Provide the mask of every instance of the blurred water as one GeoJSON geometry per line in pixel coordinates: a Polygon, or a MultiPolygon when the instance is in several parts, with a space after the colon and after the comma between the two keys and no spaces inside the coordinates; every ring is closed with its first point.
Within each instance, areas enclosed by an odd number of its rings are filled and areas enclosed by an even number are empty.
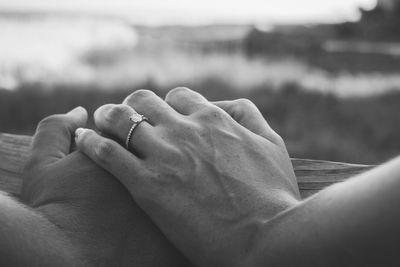
{"type": "MultiPolygon", "coordinates": [[[[154,36],[148,33],[149,29],[136,29],[122,20],[96,17],[45,16],[32,18],[16,17],[0,17],[0,88],[12,90],[24,83],[37,83],[46,88],[58,84],[95,86],[100,89],[110,89],[132,87],[151,81],[154,85],[162,87],[200,83],[206,80],[217,80],[234,90],[250,90],[261,86],[278,89],[289,83],[297,85],[305,89],[344,96],[364,96],[384,93],[391,90],[400,90],[400,71],[389,74],[380,72],[372,73],[349,73],[344,71],[333,73],[309,65],[302,60],[291,58],[270,58],[266,57],[250,58],[237,51],[204,51],[205,44],[233,39],[237,41],[245,36],[246,28],[239,28],[213,27],[190,31],[153,29],[154,36]]],[[[357,53],[377,52],[367,43],[360,44],[359,48],[346,43],[331,42],[326,44],[326,49],[335,52],[350,49],[357,53]]],[[[399,53],[398,46],[387,44],[378,47],[382,53],[399,53]]]]}
{"type": "Polygon", "coordinates": [[[137,36],[134,30],[120,21],[80,17],[67,17],[48,16],[40,18],[28,18],[14,17],[0,18],[0,88],[13,89],[23,82],[38,82],[50,79],[55,81],[63,75],[68,79],[72,78],[77,82],[87,79],[90,69],[85,66],[80,58],[89,51],[98,49],[108,51],[116,50],[126,47],[134,47],[137,41],[137,36]]]}
{"type": "Polygon", "coordinates": [[[355,41],[348,41],[330,40],[324,44],[324,49],[328,52],[350,52],[354,53],[373,54],[379,54],[397,57],[400,57],[400,44],[398,43],[369,42],[355,41]]]}

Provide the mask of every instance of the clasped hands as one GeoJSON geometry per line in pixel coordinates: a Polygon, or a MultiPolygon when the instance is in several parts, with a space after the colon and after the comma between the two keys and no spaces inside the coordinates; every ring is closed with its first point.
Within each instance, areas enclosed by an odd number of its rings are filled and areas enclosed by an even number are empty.
{"type": "Polygon", "coordinates": [[[60,231],[63,246],[70,250],[69,265],[122,266],[247,266],[257,243],[258,233],[279,214],[299,203],[300,198],[297,183],[289,157],[282,139],[272,130],[256,107],[248,100],[210,102],[198,93],[185,88],[178,88],[169,92],[164,101],[149,90],[139,90],[128,96],[122,104],[101,106],[94,114],[95,123],[100,133],[85,128],[88,115],[83,108],[78,108],[65,115],[55,115],[47,118],[40,123],[32,146],[32,155],[26,168],[22,196],[23,201],[43,216],[60,231]],[[132,124],[129,117],[136,112],[148,118],[134,129],[128,150],[123,146],[132,124]],[[76,142],[77,152],[73,147],[76,142]]]}

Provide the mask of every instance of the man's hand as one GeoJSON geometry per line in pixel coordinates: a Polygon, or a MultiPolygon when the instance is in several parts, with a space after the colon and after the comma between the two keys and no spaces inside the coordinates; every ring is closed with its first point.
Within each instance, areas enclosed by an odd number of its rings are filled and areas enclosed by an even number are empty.
{"type": "Polygon", "coordinates": [[[268,125],[254,105],[247,101],[211,103],[199,94],[184,88],[172,90],[167,96],[165,102],[150,91],[137,91],[127,98],[123,105],[107,105],[100,108],[95,115],[96,126],[107,134],[115,137],[120,142],[124,142],[131,126],[129,117],[136,112],[148,117],[149,122],[143,122],[135,129],[130,145],[131,153],[115,142],[100,136],[90,130],[78,129],[77,146],[100,165],[116,176],[125,186],[137,202],[176,246],[198,266],[240,266],[251,249],[259,230],[267,222],[281,212],[298,203],[299,193],[293,169],[283,141],[268,125]]]}
{"type": "MultiPolygon", "coordinates": [[[[72,152],[74,132],[76,128],[86,126],[87,113],[83,108],[78,108],[65,115],[53,115],[43,120],[39,125],[33,143],[31,156],[25,171],[23,183],[22,200],[29,206],[41,217],[45,218],[58,233],[59,238],[62,238],[63,250],[67,251],[72,250],[70,254],[74,255],[74,261],[66,264],[68,266],[171,266],[189,265],[186,261],[162,234],[135,203],[123,186],[107,172],[100,168],[80,152],[72,152]]],[[[48,266],[57,266],[53,262],[49,262],[48,266]]],[[[56,244],[55,240],[49,242],[56,244]]]]}

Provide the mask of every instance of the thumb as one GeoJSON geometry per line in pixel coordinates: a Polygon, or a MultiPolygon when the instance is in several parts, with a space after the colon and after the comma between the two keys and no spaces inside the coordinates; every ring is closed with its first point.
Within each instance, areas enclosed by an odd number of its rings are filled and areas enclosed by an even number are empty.
{"type": "Polygon", "coordinates": [[[75,130],[80,127],[85,127],[86,125],[88,115],[86,110],[82,107],[78,107],[65,114],[53,115],[42,120],[39,124],[32,143],[30,163],[34,165],[48,165],[55,162],[69,154],[71,150],[71,146],[75,130]]]}

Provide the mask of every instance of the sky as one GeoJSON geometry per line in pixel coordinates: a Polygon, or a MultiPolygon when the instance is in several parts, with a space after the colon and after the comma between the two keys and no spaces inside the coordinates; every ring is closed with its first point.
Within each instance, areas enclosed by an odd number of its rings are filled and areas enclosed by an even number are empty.
{"type": "Polygon", "coordinates": [[[135,0],[63,0],[0,0],[0,10],[45,11],[90,12],[90,13],[122,16],[134,23],[149,24],[198,24],[229,23],[280,24],[337,22],[357,19],[359,14],[358,7],[370,9],[375,6],[377,0],[135,0]]]}

